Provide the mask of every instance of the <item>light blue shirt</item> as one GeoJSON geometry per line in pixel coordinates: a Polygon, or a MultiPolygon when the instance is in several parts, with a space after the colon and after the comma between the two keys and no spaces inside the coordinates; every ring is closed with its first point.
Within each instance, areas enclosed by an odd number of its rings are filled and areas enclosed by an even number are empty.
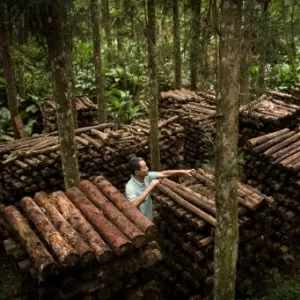
{"type": "MultiPolygon", "coordinates": [[[[149,171],[148,176],[146,176],[143,183],[139,181],[132,175],[130,180],[127,182],[125,191],[126,195],[126,198],[130,201],[134,200],[136,198],[143,193],[148,186],[151,181],[158,178],[160,176],[160,172],[150,172],[149,171]]],[[[152,221],[152,201],[150,193],[145,199],[143,203],[139,206],[139,210],[150,220],[152,221]]]]}

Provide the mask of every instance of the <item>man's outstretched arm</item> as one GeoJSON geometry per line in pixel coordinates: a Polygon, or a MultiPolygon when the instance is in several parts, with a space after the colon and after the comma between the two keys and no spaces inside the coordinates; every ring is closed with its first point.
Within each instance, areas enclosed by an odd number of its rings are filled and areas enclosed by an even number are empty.
{"type": "Polygon", "coordinates": [[[188,170],[169,170],[161,171],[159,177],[159,178],[163,178],[168,177],[174,175],[187,175],[191,176],[191,172],[195,169],[192,169],[188,170]]]}

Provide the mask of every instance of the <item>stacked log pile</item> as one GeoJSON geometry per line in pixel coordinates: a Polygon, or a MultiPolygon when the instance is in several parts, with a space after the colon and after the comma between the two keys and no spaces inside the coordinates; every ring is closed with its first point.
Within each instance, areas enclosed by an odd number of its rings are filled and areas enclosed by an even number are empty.
{"type": "MultiPolygon", "coordinates": [[[[78,127],[82,127],[94,125],[96,124],[97,110],[97,105],[91,100],[85,96],[80,97],[76,98],[76,106],[78,121],[78,127]]],[[[57,130],[56,113],[56,103],[54,99],[46,100],[43,106],[42,111],[43,118],[44,132],[52,132],[57,130]]]]}
{"type": "Polygon", "coordinates": [[[7,206],[4,210],[5,216],[16,233],[16,237],[5,240],[4,244],[7,254],[13,257],[24,277],[29,278],[30,286],[35,288],[35,295],[32,299],[72,299],[92,292],[97,293],[99,299],[106,299],[119,290],[131,288],[141,283],[141,272],[151,267],[162,259],[160,248],[154,240],[158,233],[157,227],[145,217],[107,180],[101,176],[97,176],[93,181],[83,180],[78,187],[74,187],[64,191],[59,191],[49,194],[42,192],[37,192],[33,198],[27,197],[22,198],[19,209],[13,205],[7,206]]]}
{"type": "Polygon", "coordinates": [[[300,82],[296,83],[292,86],[291,91],[292,95],[299,101],[300,97],[300,82]]]}
{"type": "MultiPolygon", "coordinates": [[[[0,193],[0,201],[12,202],[17,201],[22,197],[27,195],[32,196],[35,192],[43,190],[51,192],[56,190],[63,189],[63,183],[58,134],[53,133],[40,136],[6,143],[0,146],[0,153],[2,186],[0,193]]],[[[114,124],[102,124],[92,127],[76,129],[76,138],[81,178],[86,178],[97,175],[105,175],[116,184],[118,188],[123,189],[130,175],[128,168],[129,155],[133,153],[149,161],[149,119],[142,119],[130,125],[124,125],[118,129],[114,128],[114,124]]],[[[176,123],[177,115],[167,120],[161,120],[159,124],[162,168],[175,168],[182,159],[184,128],[176,123]]]]}
{"type": "Polygon", "coordinates": [[[298,124],[300,120],[300,106],[299,104],[292,95],[275,91],[268,91],[260,97],[260,98],[249,105],[241,107],[240,112],[240,145],[243,146],[249,139],[285,128],[294,129],[298,124]]]}
{"type": "MultiPolygon", "coordinates": [[[[161,236],[158,242],[164,252],[164,262],[154,270],[159,279],[165,283],[166,289],[170,295],[179,299],[212,299],[214,237],[216,222],[216,215],[214,181],[213,175],[200,169],[192,173],[193,178],[183,184],[179,184],[164,178],[157,186],[159,193],[155,197],[155,203],[156,215],[154,219],[160,230],[161,236]]],[[[276,270],[283,259],[292,260],[289,251],[288,245],[296,241],[295,235],[288,231],[283,235],[278,233],[278,226],[289,226],[290,220],[286,214],[280,215],[273,199],[244,184],[238,183],[238,190],[239,232],[240,232],[238,265],[236,286],[237,294],[243,296],[252,291],[257,291],[260,284],[265,284],[263,280],[267,272],[276,270]],[[269,223],[273,218],[277,223],[276,227],[269,223]]]]}
{"type": "Polygon", "coordinates": [[[184,161],[187,165],[194,166],[198,165],[203,162],[211,159],[214,151],[215,121],[214,116],[215,118],[216,113],[213,95],[208,93],[200,93],[196,94],[195,92],[186,90],[177,90],[165,92],[162,92],[159,103],[159,111],[161,116],[166,116],[170,117],[174,115],[180,115],[179,123],[184,127],[185,131],[184,161]]]}
{"type": "MultiPolygon", "coordinates": [[[[185,129],[185,141],[184,154],[185,162],[193,167],[197,167],[202,163],[212,159],[214,151],[215,125],[216,116],[216,95],[212,92],[193,92],[184,89],[165,92],[161,93],[159,104],[161,116],[166,116],[170,117],[176,114],[180,116],[179,122],[185,129]]],[[[284,93],[273,91],[268,91],[257,100],[240,108],[239,135],[239,145],[242,146],[251,138],[281,129],[286,127],[293,129],[297,126],[300,120],[300,106],[293,96],[284,93]]]]}

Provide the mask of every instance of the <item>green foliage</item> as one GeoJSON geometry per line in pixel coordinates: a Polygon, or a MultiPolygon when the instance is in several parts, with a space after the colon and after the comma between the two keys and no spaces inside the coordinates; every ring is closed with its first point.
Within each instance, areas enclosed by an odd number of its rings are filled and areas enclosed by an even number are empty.
{"type": "Polygon", "coordinates": [[[1,107],[0,110],[0,141],[5,141],[12,140],[13,138],[13,134],[11,124],[11,118],[10,111],[5,107],[1,107]]]}
{"type": "Polygon", "coordinates": [[[108,111],[111,116],[119,123],[123,123],[127,124],[131,122],[146,113],[143,111],[142,106],[138,104],[134,104],[132,97],[128,91],[123,91],[116,88],[112,88],[111,90],[106,93],[106,95],[108,98],[108,111]]]}

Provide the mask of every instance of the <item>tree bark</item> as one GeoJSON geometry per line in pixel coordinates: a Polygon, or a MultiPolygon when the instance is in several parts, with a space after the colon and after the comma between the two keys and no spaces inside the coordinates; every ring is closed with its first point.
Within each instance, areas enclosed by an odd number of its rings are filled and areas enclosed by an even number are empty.
{"type": "Polygon", "coordinates": [[[13,206],[6,207],[4,212],[7,219],[10,224],[18,234],[30,257],[32,261],[34,266],[41,276],[56,274],[57,265],[51,255],[39,239],[31,228],[27,221],[19,211],[13,206]]]}
{"type": "Polygon", "coordinates": [[[90,9],[91,7],[91,13],[93,37],[93,51],[95,71],[96,87],[96,94],[98,109],[98,123],[105,123],[107,118],[106,113],[106,104],[105,97],[103,80],[102,75],[102,66],[101,43],[101,39],[99,23],[100,23],[100,17],[99,15],[100,11],[99,4],[99,0],[91,0],[90,9]]]}
{"type": "Polygon", "coordinates": [[[2,57],[2,61],[4,77],[6,90],[8,101],[8,106],[10,111],[11,117],[11,121],[15,140],[16,139],[24,138],[26,136],[24,130],[23,124],[21,118],[20,118],[18,109],[19,105],[17,95],[16,86],[16,82],[14,68],[14,63],[12,55],[11,56],[12,24],[9,18],[9,12],[8,12],[5,4],[1,2],[0,7],[0,53],[2,57]],[[19,122],[19,124],[16,123],[19,122]]]}
{"type": "Polygon", "coordinates": [[[179,0],[173,0],[173,37],[174,57],[174,61],[175,81],[175,89],[181,89],[181,56],[180,29],[179,8],[179,0]]]}
{"type": "Polygon", "coordinates": [[[79,257],[77,251],[72,248],[62,237],[45,215],[42,211],[32,199],[28,197],[23,197],[20,204],[25,213],[32,222],[47,243],[51,248],[57,257],[61,264],[67,267],[74,266],[78,261],[79,257]]]}
{"type": "Polygon", "coordinates": [[[56,208],[51,202],[51,197],[44,192],[39,192],[35,194],[34,201],[41,207],[48,218],[66,241],[78,252],[80,256],[83,263],[86,263],[94,258],[92,250],[78,234],[74,228],[66,221],[56,208]]]}
{"type": "Polygon", "coordinates": [[[240,73],[241,11],[242,2],[231,0],[224,0],[221,7],[220,24],[220,88],[216,105],[218,118],[216,124],[216,163],[215,167],[216,193],[217,225],[215,236],[214,267],[214,300],[226,299],[231,300],[235,299],[235,285],[236,267],[238,248],[238,207],[237,202],[238,180],[238,164],[237,160],[238,138],[239,89],[240,73]]]}
{"type": "Polygon", "coordinates": [[[253,31],[252,27],[254,10],[253,12],[254,4],[254,0],[249,0],[244,2],[243,13],[243,28],[242,43],[241,50],[242,48],[241,59],[241,69],[240,92],[240,105],[244,105],[249,103],[250,101],[249,88],[250,90],[249,74],[251,63],[252,52],[251,48],[253,40],[253,31]]]}
{"type": "Polygon", "coordinates": [[[87,180],[83,180],[80,184],[79,188],[81,189],[93,204],[103,211],[104,216],[118,227],[132,242],[135,247],[139,248],[143,246],[148,242],[143,232],[136,227],[111,203],[99,190],[94,184],[87,180]]]}
{"type": "Polygon", "coordinates": [[[131,202],[126,199],[124,195],[115,188],[111,183],[101,176],[97,176],[93,181],[103,194],[112,202],[117,206],[120,211],[139,228],[151,239],[157,238],[158,232],[157,227],[140,212],[131,202]]]}
{"type": "Polygon", "coordinates": [[[72,81],[68,79],[67,62],[67,55],[65,49],[65,42],[63,30],[64,28],[64,18],[63,18],[65,10],[61,1],[55,0],[51,2],[51,6],[48,6],[46,11],[42,12],[42,31],[47,40],[49,55],[51,62],[51,69],[54,81],[54,88],[57,101],[57,122],[60,141],[60,150],[63,172],[65,188],[68,188],[79,184],[80,179],[77,155],[77,150],[75,140],[73,115],[72,111],[71,94],[70,89],[72,85],[72,81]]]}
{"type": "Polygon", "coordinates": [[[191,8],[192,12],[191,23],[191,31],[192,37],[191,35],[190,56],[190,61],[191,83],[191,90],[197,90],[197,79],[198,75],[199,57],[200,41],[200,37],[201,27],[200,29],[201,21],[201,13],[200,15],[201,7],[201,0],[191,0],[191,8]]]}
{"type": "Polygon", "coordinates": [[[148,59],[149,79],[150,101],[150,152],[151,168],[158,171],[160,170],[160,155],[159,142],[158,119],[158,88],[157,77],[156,54],[156,0],[147,0],[147,4],[148,22],[147,27],[148,35],[147,39],[148,47],[148,59]]]}
{"type": "Polygon", "coordinates": [[[123,255],[127,253],[131,250],[131,243],[123,233],[114,225],[107,220],[101,211],[92,204],[86,197],[76,186],[67,190],[66,193],[69,198],[73,203],[93,226],[94,227],[117,255],[123,255]]]}
{"type": "Polygon", "coordinates": [[[90,224],[83,216],[80,211],[76,208],[63,192],[59,191],[51,194],[51,203],[55,205],[58,210],[69,223],[74,227],[76,231],[80,233],[82,237],[94,251],[96,253],[96,257],[99,262],[109,262],[112,258],[112,252],[110,248],[106,244],[95,230],[90,224]]]}
{"type": "Polygon", "coordinates": [[[268,32],[269,25],[268,24],[268,12],[269,4],[271,0],[263,0],[262,23],[260,29],[259,48],[259,58],[260,56],[259,63],[258,79],[257,86],[257,96],[263,95],[262,94],[265,88],[265,74],[266,56],[266,52],[268,32]]]}
{"type": "Polygon", "coordinates": [[[113,44],[112,46],[111,27],[111,18],[109,8],[109,0],[103,0],[101,4],[102,12],[102,23],[104,28],[107,46],[107,59],[109,64],[113,63],[112,62],[114,51],[113,44]]]}

